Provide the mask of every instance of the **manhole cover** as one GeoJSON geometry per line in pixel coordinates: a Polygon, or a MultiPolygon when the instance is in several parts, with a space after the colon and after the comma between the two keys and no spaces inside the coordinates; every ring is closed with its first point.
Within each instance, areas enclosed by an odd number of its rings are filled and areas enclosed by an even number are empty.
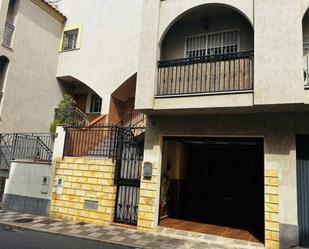
{"type": "Polygon", "coordinates": [[[21,218],[23,219],[18,219],[13,222],[20,223],[29,223],[33,222],[33,219],[29,218],[21,218]]]}
{"type": "Polygon", "coordinates": [[[44,220],[38,223],[49,225],[52,224],[59,222],[57,220],[47,219],[45,220],[44,220]]]}

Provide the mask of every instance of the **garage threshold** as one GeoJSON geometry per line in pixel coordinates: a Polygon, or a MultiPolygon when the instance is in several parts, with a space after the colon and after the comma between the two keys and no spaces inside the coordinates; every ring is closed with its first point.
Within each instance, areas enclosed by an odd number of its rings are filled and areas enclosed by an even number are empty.
{"type": "Polygon", "coordinates": [[[204,238],[218,240],[225,240],[223,241],[229,240],[238,242],[240,244],[248,243],[259,247],[264,248],[264,246],[255,235],[251,232],[247,230],[243,229],[239,229],[228,227],[203,223],[196,222],[170,218],[166,218],[161,220],[157,229],[157,233],[166,233],[178,236],[190,237],[195,239],[198,238],[204,238]]]}

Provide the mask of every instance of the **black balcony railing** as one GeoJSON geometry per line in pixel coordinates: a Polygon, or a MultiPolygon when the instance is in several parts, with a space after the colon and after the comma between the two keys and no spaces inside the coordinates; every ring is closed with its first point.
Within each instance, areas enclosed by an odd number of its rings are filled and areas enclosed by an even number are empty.
{"type": "Polygon", "coordinates": [[[158,61],[158,80],[156,96],[186,95],[195,94],[212,93],[238,91],[253,90],[254,80],[253,81],[254,53],[252,52],[238,52],[240,53],[235,53],[188,58],[174,60],[162,61],[158,61]]]}
{"type": "Polygon", "coordinates": [[[12,43],[12,39],[15,28],[15,26],[7,22],[6,21],[5,26],[3,40],[3,44],[6,46],[11,47],[12,43]]]}

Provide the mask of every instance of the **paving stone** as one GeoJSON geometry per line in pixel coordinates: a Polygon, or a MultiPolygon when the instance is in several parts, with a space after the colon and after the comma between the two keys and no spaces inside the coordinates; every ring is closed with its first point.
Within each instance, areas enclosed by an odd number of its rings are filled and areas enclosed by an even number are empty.
{"type": "Polygon", "coordinates": [[[96,232],[102,229],[95,227],[92,228],[86,229],[87,232],[96,232]]]}
{"type": "Polygon", "coordinates": [[[114,236],[110,238],[110,240],[115,241],[121,242],[122,241],[126,238],[125,237],[119,236],[114,236]]]}
{"type": "Polygon", "coordinates": [[[72,225],[67,227],[69,229],[76,229],[81,227],[78,225],[72,225]]]}
{"type": "Polygon", "coordinates": [[[97,238],[102,235],[100,234],[102,233],[97,233],[96,232],[88,234],[89,237],[93,237],[97,238]]]}
{"type": "Polygon", "coordinates": [[[137,240],[142,238],[144,236],[136,234],[132,234],[128,236],[128,238],[137,239],[137,240]]]}
{"type": "Polygon", "coordinates": [[[238,240],[234,240],[233,243],[240,245],[247,245],[250,244],[246,241],[238,240]]]}
{"type": "Polygon", "coordinates": [[[52,227],[47,230],[54,231],[58,231],[63,229],[63,227],[52,227]]]}
{"type": "MultiPolygon", "coordinates": [[[[48,217],[36,216],[29,214],[21,214],[13,212],[4,212],[0,209],[0,222],[9,222],[14,223],[15,220],[23,218],[32,218],[34,222],[28,223],[23,223],[22,225],[35,229],[37,228],[43,231],[56,231],[62,234],[67,234],[72,236],[77,235],[82,235],[91,239],[100,239],[106,241],[121,242],[126,244],[129,246],[147,249],[197,249],[242,249],[263,248],[259,243],[249,243],[245,241],[231,239],[191,232],[181,231],[175,229],[163,228],[158,229],[156,233],[143,233],[137,230],[111,226],[106,227],[92,224],[81,224],[80,222],[72,221],[64,221],[57,219],[53,219],[54,223],[39,223],[49,219],[48,217]]],[[[15,223],[17,225],[21,224],[15,223]]]]}
{"type": "Polygon", "coordinates": [[[46,225],[38,223],[37,224],[33,224],[30,226],[36,228],[40,228],[46,225]]]}
{"type": "Polygon", "coordinates": [[[73,230],[69,230],[68,233],[73,234],[78,234],[82,232],[82,230],[75,229],[73,230]]]}
{"type": "Polygon", "coordinates": [[[115,235],[113,236],[120,234],[120,232],[116,231],[110,231],[105,234],[110,235],[115,235]]]}

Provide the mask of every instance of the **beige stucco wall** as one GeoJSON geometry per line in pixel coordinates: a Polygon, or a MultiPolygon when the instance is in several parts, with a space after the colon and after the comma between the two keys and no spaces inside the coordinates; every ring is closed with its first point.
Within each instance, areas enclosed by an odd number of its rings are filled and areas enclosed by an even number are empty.
{"type": "Polygon", "coordinates": [[[93,0],[89,1],[79,0],[68,0],[60,2],[59,6],[60,10],[65,13],[68,18],[67,25],[81,24],[82,28],[80,49],[68,52],[63,52],[59,54],[58,77],[70,75],[86,84],[96,92],[103,99],[102,109],[102,113],[108,113],[109,107],[109,99],[112,92],[117,89],[120,85],[137,72],[137,63],[141,22],[142,0],[119,0],[116,5],[114,0],[93,0]]]}
{"type": "MultiPolygon", "coordinates": [[[[143,13],[143,21],[138,72],[136,106],[139,109],[153,109],[156,104],[157,100],[154,100],[154,92],[157,76],[156,62],[160,57],[160,44],[166,33],[173,24],[188,11],[193,8],[206,4],[211,3],[228,5],[235,9],[244,16],[253,27],[254,31],[254,88],[253,105],[285,104],[308,103],[308,97],[304,94],[303,65],[303,49],[302,18],[309,5],[309,0],[288,0],[283,4],[279,4],[275,1],[231,0],[219,0],[215,1],[207,0],[174,0],[164,1],[154,0],[144,2],[143,13]]],[[[188,100],[184,106],[182,98],[172,101],[174,106],[178,106],[179,109],[186,108],[195,108],[194,100],[188,100]]],[[[174,54],[173,49],[178,51],[183,49],[178,47],[179,41],[174,49],[169,46],[170,53],[174,54]]],[[[211,107],[206,100],[204,108],[211,107]]],[[[230,102],[226,94],[226,100],[222,101],[230,102]]],[[[169,108],[167,105],[165,109],[169,108]]]]}
{"type": "MultiPolygon", "coordinates": [[[[154,179],[156,179],[157,193],[154,206],[156,210],[154,217],[158,217],[158,207],[162,152],[163,136],[188,136],[251,137],[260,137],[264,138],[264,151],[265,169],[275,169],[279,171],[280,187],[280,223],[285,224],[297,225],[297,207],[296,184],[296,165],[295,134],[309,133],[308,123],[309,119],[305,113],[284,113],[282,114],[256,114],[232,115],[176,116],[154,116],[148,117],[148,128],[146,132],[144,157],[144,161],[152,162],[156,167],[154,174],[154,179]]],[[[158,224],[156,219],[154,224],[158,224]]]]}
{"type": "MultiPolygon", "coordinates": [[[[20,1],[15,22],[15,29],[13,38],[12,49],[0,45],[0,55],[4,55],[8,57],[10,61],[4,86],[4,95],[0,108],[0,132],[47,132],[54,115],[54,109],[58,104],[62,96],[62,90],[56,79],[56,75],[58,56],[58,50],[62,29],[62,24],[40,8],[31,1],[20,1]]],[[[9,0],[3,0],[0,13],[0,36],[2,40],[4,23],[9,0]]]]}
{"type": "Polygon", "coordinates": [[[303,69],[302,50],[302,24],[301,5],[300,1],[288,0],[283,4],[279,5],[274,1],[263,1],[255,1],[255,68],[255,104],[266,104],[299,103],[304,102],[303,69]],[[293,33],[288,31],[293,29],[293,33]]]}

